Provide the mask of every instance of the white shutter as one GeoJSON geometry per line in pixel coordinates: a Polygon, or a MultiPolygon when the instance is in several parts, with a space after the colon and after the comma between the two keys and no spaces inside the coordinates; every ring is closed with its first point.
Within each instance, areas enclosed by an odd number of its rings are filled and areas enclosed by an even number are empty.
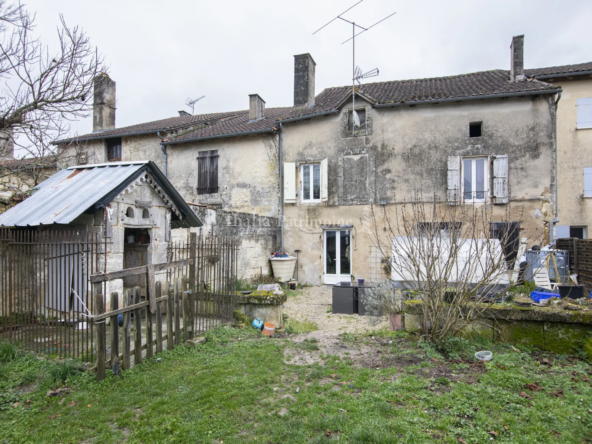
{"type": "Polygon", "coordinates": [[[292,162],[284,162],[284,203],[296,203],[296,164],[292,162]]]}
{"type": "Polygon", "coordinates": [[[555,237],[556,239],[569,238],[570,236],[570,226],[568,225],[562,226],[564,225],[556,225],[555,228],[555,237]]]}
{"type": "Polygon", "coordinates": [[[592,128],[592,98],[581,98],[576,100],[577,112],[577,129],[592,128]]]}
{"type": "Polygon", "coordinates": [[[592,168],[588,167],[584,169],[584,197],[592,197],[592,168]]]}
{"type": "Polygon", "coordinates": [[[457,205],[461,203],[461,174],[460,176],[461,156],[449,156],[448,159],[447,184],[447,201],[449,205],[457,205]]]}
{"type": "Polygon", "coordinates": [[[324,201],[328,201],[328,161],[329,160],[325,159],[321,161],[321,200],[324,201]]]}
{"type": "Polygon", "coordinates": [[[493,161],[493,204],[505,204],[509,202],[509,186],[508,173],[509,169],[508,162],[508,155],[495,155],[493,161]]]}

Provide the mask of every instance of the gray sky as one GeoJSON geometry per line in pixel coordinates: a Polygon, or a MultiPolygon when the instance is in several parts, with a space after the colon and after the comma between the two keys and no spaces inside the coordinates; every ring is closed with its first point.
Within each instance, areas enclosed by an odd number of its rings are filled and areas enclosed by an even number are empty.
{"type": "MultiPolygon", "coordinates": [[[[337,20],[313,37],[312,32],[358,0],[300,0],[296,1],[244,0],[209,1],[195,0],[85,0],[23,0],[29,10],[37,12],[37,32],[47,43],[55,43],[59,13],[63,13],[68,24],[82,26],[110,66],[110,75],[117,83],[117,127],[175,116],[180,109],[189,110],[184,104],[186,97],[207,96],[196,104],[195,113],[241,110],[248,108],[248,94],[257,93],[265,100],[267,107],[290,106],[293,100],[293,55],[309,52],[316,61],[316,94],[328,87],[349,84],[351,79],[352,43],[340,44],[351,36],[351,26],[337,20]]],[[[397,14],[356,39],[356,63],[366,71],[378,66],[381,76],[370,80],[380,81],[443,76],[494,69],[510,69],[510,41],[513,35],[525,34],[525,67],[530,68],[587,62],[592,60],[592,2],[588,0],[539,1],[417,0],[411,1],[365,0],[344,16],[367,27],[392,12],[397,14]]],[[[88,118],[72,125],[72,134],[92,132],[92,120],[88,118]]]]}

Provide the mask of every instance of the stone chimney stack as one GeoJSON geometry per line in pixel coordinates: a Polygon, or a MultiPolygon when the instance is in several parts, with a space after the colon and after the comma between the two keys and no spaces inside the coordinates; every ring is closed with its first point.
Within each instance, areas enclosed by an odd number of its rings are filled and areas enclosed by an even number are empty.
{"type": "Polygon", "coordinates": [[[249,120],[252,121],[264,118],[265,102],[258,94],[250,94],[249,97],[249,120]]]}
{"type": "Polygon", "coordinates": [[[524,35],[522,35],[513,37],[511,48],[511,66],[510,79],[512,82],[516,81],[520,81],[525,79],[524,70],[524,35]]]}
{"type": "Polygon", "coordinates": [[[107,74],[101,73],[94,80],[93,124],[93,132],[98,132],[115,128],[116,94],[116,82],[111,79],[107,74]]]}
{"type": "Polygon", "coordinates": [[[14,148],[13,133],[11,129],[7,130],[0,131],[0,161],[14,160],[14,148]]]}
{"type": "Polygon", "coordinates": [[[307,54],[295,55],[294,84],[294,107],[301,108],[309,107],[314,105],[315,97],[315,68],[316,64],[310,54],[306,53],[307,54]]]}

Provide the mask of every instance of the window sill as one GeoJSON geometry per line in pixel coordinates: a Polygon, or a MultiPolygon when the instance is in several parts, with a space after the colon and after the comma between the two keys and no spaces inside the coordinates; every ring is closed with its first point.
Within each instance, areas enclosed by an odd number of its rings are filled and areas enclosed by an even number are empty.
{"type": "Polygon", "coordinates": [[[310,205],[321,204],[322,202],[322,200],[316,200],[312,201],[300,201],[299,203],[303,205],[310,205]]]}
{"type": "Polygon", "coordinates": [[[588,130],[592,129],[592,127],[584,127],[582,128],[576,127],[576,131],[581,130],[588,130]]]}

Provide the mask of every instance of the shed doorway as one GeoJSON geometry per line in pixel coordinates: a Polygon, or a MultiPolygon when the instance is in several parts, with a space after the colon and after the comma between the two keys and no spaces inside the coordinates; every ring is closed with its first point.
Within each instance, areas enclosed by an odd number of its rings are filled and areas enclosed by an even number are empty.
{"type": "MultiPolygon", "coordinates": [[[[125,228],[124,242],[124,261],[123,268],[126,269],[143,266],[153,263],[150,257],[150,240],[151,242],[150,230],[146,229],[125,228]]],[[[146,297],[146,279],[145,275],[139,275],[137,276],[131,276],[123,278],[123,283],[124,289],[129,289],[139,285],[142,297],[146,297]]]]}
{"type": "Polygon", "coordinates": [[[352,268],[351,259],[351,234],[350,230],[326,230],[324,233],[324,270],[323,283],[332,285],[344,281],[351,281],[352,268]]]}

